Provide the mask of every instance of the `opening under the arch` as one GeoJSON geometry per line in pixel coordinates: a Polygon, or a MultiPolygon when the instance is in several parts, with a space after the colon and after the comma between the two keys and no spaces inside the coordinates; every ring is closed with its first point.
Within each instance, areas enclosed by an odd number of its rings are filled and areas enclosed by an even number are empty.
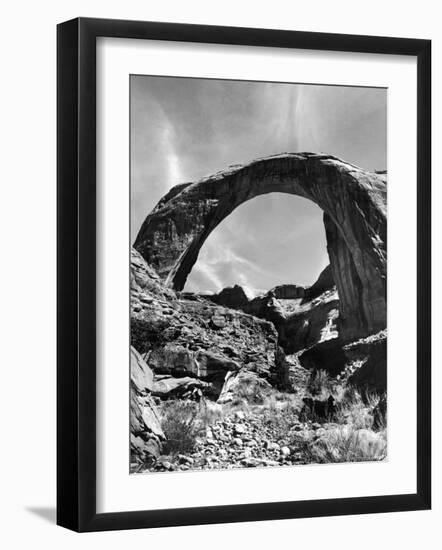
{"type": "Polygon", "coordinates": [[[226,287],[240,285],[252,294],[257,294],[281,284],[293,284],[308,286],[314,283],[320,273],[329,264],[322,210],[311,201],[297,196],[284,193],[271,193],[256,197],[239,206],[213,230],[200,250],[198,258],[187,279],[184,290],[197,293],[217,292],[226,287]]]}

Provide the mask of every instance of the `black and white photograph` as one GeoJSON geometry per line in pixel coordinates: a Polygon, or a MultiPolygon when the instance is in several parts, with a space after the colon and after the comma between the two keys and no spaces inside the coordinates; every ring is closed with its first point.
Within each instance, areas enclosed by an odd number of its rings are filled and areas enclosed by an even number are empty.
{"type": "Polygon", "coordinates": [[[387,92],[385,88],[136,75],[130,76],[130,202],[131,214],[130,301],[130,473],[283,467],[387,460],[387,92]]]}
{"type": "Polygon", "coordinates": [[[2,162],[2,361],[1,546],[7,550],[31,549],[43,541],[46,550],[97,549],[209,550],[244,549],[373,550],[437,548],[442,522],[442,401],[437,392],[442,386],[442,284],[442,215],[442,184],[441,146],[442,42],[438,4],[429,0],[398,5],[378,0],[356,7],[352,0],[256,3],[250,0],[138,2],[28,0],[5,4],[3,11],[2,162]]]}

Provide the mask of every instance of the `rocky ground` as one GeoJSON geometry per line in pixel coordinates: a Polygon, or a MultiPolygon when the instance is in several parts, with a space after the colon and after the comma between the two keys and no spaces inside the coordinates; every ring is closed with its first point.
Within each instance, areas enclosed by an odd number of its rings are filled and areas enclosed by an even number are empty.
{"type": "Polygon", "coordinates": [[[322,427],[319,423],[293,421],[291,432],[282,435],[279,429],[270,422],[266,422],[265,418],[258,412],[245,415],[242,410],[218,420],[207,427],[204,434],[197,438],[194,452],[186,454],[178,454],[174,456],[160,456],[153,468],[154,471],[201,469],[231,469],[241,467],[259,467],[303,464],[307,463],[306,457],[298,448],[294,442],[297,437],[301,446],[306,441],[312,441],[319,437],[329,426],[322,427]]]}

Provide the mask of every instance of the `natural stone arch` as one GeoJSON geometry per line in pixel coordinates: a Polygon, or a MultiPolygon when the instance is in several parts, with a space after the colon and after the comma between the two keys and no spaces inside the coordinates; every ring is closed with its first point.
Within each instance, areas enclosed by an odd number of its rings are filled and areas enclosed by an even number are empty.
{"type": "Polygon", "coordinates": [[[145,220],[133,245],[158,272],[168,286],[181,290],[198,256],[199,251],[212,230],[239,205],[259,195],[274,192],[283,192],[296,195],[312,200],[323,210],[328,252],[334,277],[340,298],[340,332],[344,340],[352,340],[378,331],[386,327],[386,282],[387,260],[386,225],[386,183],[384,175],[368,172],[332,156],[309,153],[292,154],[288,153],[256,160],[246,165],[234,166],[196,182],[177,185],[164,196],[145,220]]]}

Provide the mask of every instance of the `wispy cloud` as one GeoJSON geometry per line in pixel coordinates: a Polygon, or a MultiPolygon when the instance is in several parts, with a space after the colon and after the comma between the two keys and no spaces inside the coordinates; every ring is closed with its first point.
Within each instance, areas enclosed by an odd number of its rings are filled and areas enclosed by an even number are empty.
{"type": "Polygon", "coordinates": [[[162,131],[161,140],[163,153],[167,169],[167,178],[164,182],[164,186],[166,190],[175,185],[183,181],[183,175],[181,169],[180,162],[175,142],[175,131],[173,126],[165,116],[165,123],[162,131]]]}

